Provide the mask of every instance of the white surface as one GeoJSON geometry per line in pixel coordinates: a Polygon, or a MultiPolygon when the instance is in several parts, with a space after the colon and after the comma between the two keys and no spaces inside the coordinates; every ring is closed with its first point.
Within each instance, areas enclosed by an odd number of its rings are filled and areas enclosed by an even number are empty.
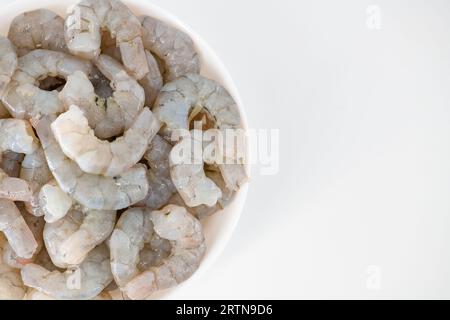
{"type": "Polygon", "coordinates": [[[207,272],[176,293],[178,298],[450,298],[450,5],[448,1],[283,0],[258,1],[254,0],[151,0],[172,13],[197,32],[215,49],[230,72],[244,101],[250,128],[281,128],[281,158],[279,175],[261,177],[255,167],[244,212],[232,239],[222,255],[207,272]],[[366,28],[366,9],[369,4],[379,5],[382,16],[381,31],[366,28]],[[381,289],[372,291],[367,285],[367,268],[372,265],[381,271],[381,289]]]}

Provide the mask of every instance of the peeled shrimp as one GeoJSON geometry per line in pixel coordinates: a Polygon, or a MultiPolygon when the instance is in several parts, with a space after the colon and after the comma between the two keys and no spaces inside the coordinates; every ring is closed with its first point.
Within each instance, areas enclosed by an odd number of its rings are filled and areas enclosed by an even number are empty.
{"type": "Polygon", "coordinates": [[[57,299],[65,300],[72,299],[92,299],[102,292],[105,287],[113,280],[109,259],[109,255],[108,248],[103,244],[91,251],[80,266],[67,272],[51,271],[37,264],[27,264],[21,271],[22,278],[25,285],[57,299]]]}
{"type": "Polygon", "coordinates": [[[121,2],[117,0],[84,0],[72,7],[66,19],[65,26],[66,41],[71,52],[82,57],[90,59],[95,59],[100,53],[102,34],[102,29],[110,32],[112,38],[116,38],[116,46],[120,48],[123,63],[132,76],[137,79],[140,79],[149,72],[146,60],[142,39],[142,30],[140,22],[126,6],[121,2]]]}
{"type": "Polygon", "coordinates": [[[3,254],[4,246],[8,244],[6,240],[1,233],[0,235],[0,300],[7,299],[15,300],[22,299],[25,294],[26,290],[24,286],[21,278],[20,273],[17,269],[12,268],[3,262],[3,254]]]}
{"type": "Polygon", "coordinates": [[[111,269],[116,281],[126,296],[132,299],[141,299],[148,298],[153,292],[175,286],[190,277],[198,267],[206,248],[205,241],[200,222],[182,207],[170,205],[161,210],[152,212],[148,209],[130,209],[121,216],[110,239],[111,261],[111,269]],[[153,264],[143,266],[139,264],[141,258],[140,253],[144,246],[152,240],[155,233],[160,238],[156,245],[156,254],[163,254],[163,259],[153,258],[153,264]],[[164,254],[166,245],[169,240],[170,248],[167,258],[164,254]]]}
{"type": "Polygon", "coordinates": [[[14,45],[19,56],[22,56],[35,49],[45,49],[66,52],[67,48],[64,36],[64,19],[48,9],[39,9],[23,13],[14,18],[10,26],[8,37],[14,45]]]}
{"type": "Polygon", "coordinates": [[[120,176],[112,178],[103,176],[84,173],[77,164],[65,156],[53,135],[50,128],[51,118],[43,118],[37,125],[37,132],[43,146],[48,163],[55,179],[62,190],[86,208],[101,210],[119,210],[130,206],[144,199],[148,191],[148,183],[146,177],[146,171],[143,165],[137,164],[125,172],[120,176]]]}
{"type": "MultiPolygon", "coordinates": [[[[155,100],[159,92],[163,85],[163,80],[158,62],[152,54],[147,50],[145,50],[146,59],[149,71],[139,80],[139,84],[143,87],[145,94],[145,106],[152,107],[155,100]]],[[[103,33],[102,42],[102,48],[101,50],[102,54],[109,56],[113,58],[118,61],[122,61],[122,58],[120,50],[116,45],[115,40],[110,38],[109,33],[103,33]]]]}
{"type": "Polygon", "coordinates": [[[129,128],[134,121],[137,115],[141,112],[145,102],[145,92],[138,82],[129,75],[121,64],[114,59],[106,55],[101,55],[95,60],[95,65],[108,80],[110,80],[112,88],[114,88],[113,97],[115,102],[120,108],[122,112],[125,126],[125,129],[129,128]]]}
{"type": "Polygon", "coordinates": [[[26,181],[28,181],[33,194],[30,200],[24,204],[28,212],[35,216],[42,216],[46,213],[42,209],[39,200],[39,192],[42,186],[52,179],[52,175],[46,161],[44,152],[41,146],[33,153],[25,156],[22,162],[22,166],[20,172],[20,178],[26,181]]]}
{"type": "MultiPolygon", "coordinates": [[[[26,265],[32,263],[39,266],[44,268],[51,272],[52,271],[59,271],[60,269],[55,266],[52,262],[45,247],[41,251],[36,257],[34,261],[23,264],[20,268],[21,270],[26,265]]],[[[55,298],[33,288],[28,287],[27,292],[23,300],[56,300],[55,298]]]]}
{"type": "Polygon", "coordinates": [[[153,115],[150,109],[146,108],[139,114],[130,128],[123,135],[112,142],[98,139],[95,135],[82,111],[77,106],[72,105],[68,111],[60,115],[51,125],[51,129],[62,150],[66,156],[75,161],[84,172],[95,174],[102,174],[110,177],[114,177],[119,175],[137,163],[142,157],[145,152],[150,141],[157,133],[160,127],[159,122],[153,115]]]}
{"type": "MultiPolygon", "coordinates": [[[[32,153],[38,148],[37,139],[29,123],[23,120],[15,119],[0,119],[0,152],[11,151],[18,153],[32,153]]],[[[29,201],[32,193],[29,184],[24,180],[14,177],[9,177],[4,171],[0,169],[0,198],[9,199],[13,201],[29,201]]]]}
{"type": "Polygon", "coordinates": [[[34,122],[44,115],[58,114],[64,111],[63,104],[58,98],[58,93],[56,90],[52,91],[45,91],[37,86],[38,82],[49,76],[55,77],[58,76],[66,79],[69,75],[78,70],[83,72],[88,75],[94,72],[93,66],[89,61],[83,60],[61,52],[38,49],[33,51],[19,58],[17,70],[14,74],[11,81],[7,87],[3,99],[3,103],[8,110],[15,118],[24,119],[30,119],[34,122]]]}
{"type": "Polygon", "coordinates": [[[18,204],[18,208],[22,214],[23,217],[27,225],[31,231],[38,245],[36,250],[31,258],[23,258],[17,255],[17,254],[9,244],[5,245],[3,255],[3,259],[5,263],[14,268],[20,269],[27,264],[33,262],[37,257],[40,253],[44,245],[43,236],[43,231],[45,223],[44,219],[41,217],[36,217],[28,214],[22,206],[18,204]]]}
{"type": "Polygon", "coordinates": [[[145,94],[145,102],[146,106],[152,107],[163,85],[163,79],[159,68],[158,63],[154,57],[150,52],[146,50],[145,52],[146,54],[147,64],[149,68],[149,72],[138,82],[143,87],[145,94]]]}
{"type": "Polygon", "coordinates": [[[173,194],[171,198],[166,202],[170,204],[186,207],[189,213],[201,220],[213,215],[227,206],[232,200],[235,194],[235,192],[227,188],[225,182],[222,177],[221,173],[216,171],[206,171],[205,174],[210,179],[220,188],[222,193],[222,197],[218,200],[216,205],[212,206],[200,205],[201,206],[191,207],[187,206],[180,194],[178,193],[173,194]]]}
{"type": "Polygon", "coordinates": [[[0,199],[0,231],[4,233],[10,245],[18,256],[26,259],[31,258],[38,248],[38,244],[34,236],[16,205],[12,201],[4,199],[0,199]]]}
{"type": "Polygon", "coordinates": [[[54,264],[59,267],[65,268],[81,264],[91,250],[104,241],[111,233],[114,227],[116,216],[116,211],[110,211],[88,210],[84,211],[73,209],[63,218],[54,223],[46,223],[44,230],[44,238],[47,250],[54,264]]]}
{"type": "Polygon", "coordinates": [[[17,153],[30,154],[34,152],[38,147],[38,142],[36,137],[32,129],[30,124],[26,121],[18,119],[0,119],[0,152],[3,152],[9,150],[17,153]]]}
{"type": "Polygon", "coordinates": [[[195,150],[202,150],[203,146],[203,142],[197,139],[196,134],[192,133],[181,140],[172,150],[169,157],[171,178],[176,188],[186,204],[190,207],[205,205],[210,207],[216,205],[217,201],[222,197],[222,193],[219,187],[210,179],[206,175],[204,171],[204,165],[202,153],[195,150]],[[178,159],[179,154],[182,154],[190,152],[190,156],[178,159]]]}
{"type": "Polygon", "coordinates": [[[18,65],[18,61],[16,53],[14,48],[9,39],[4,37],[0,36],[0,97],[2,97],[6,88],[10,81],[18,65]]]}
{"type": "Polygon", "coordinates": [[[5,151],[1,156],[1,167],[6,174],[11,177],[19,177],[20,172],[21,164],[24,158],[24,154],[18,153],[11,151],[5,151]]]}
{"type": "MultiPolygon", "coordinates": [[[[241,119],[236,104],[230,94],[220,85],[213,81],[196,74],[189,74],[178,79],[164,86],[155,104],[154,113],[165,126],[164,130],[166,135],[170,135],[176,130],[181,129],[188,130],[193,115],[203,110],[213,119],[215,128],[222,131],[238,129],[241,125],[241,119]]],[[[228,159],[221,163],[217,163],[227,184],[227,187],[235,191],[247,181],[247,174],[244,167],[239,161],[241,159],[228,159]]],[[[238,153],[235,149],[225,151],[228,156],[233,152],[238,153]]]]}
{"type": "Polygon", "coordinates": [[[165,82],[173,81],[181,76],[192,73],[200,73],[200,61],[191,38],[183,32],[157,19],[145,15],[141,20],[143,28],[143,38],[144,47],[155,55],[164,62],[164,78],[165,82]]]}
{"type": "Polygon", "coordinates": [[[125,117],[122,110],[113,97],[109,97],[105,100],[104,98],[97,96],[93,85],[87,76],[82,71],[77,71],[68,77],[66,84],[62,91],[59,94],[59,98],[63,103],[66,110],[72,105],[77,105],[83,112],[88,121],[89,126],[94,130],[96,136],[102,139],[107,139],[119,135],[124,131],[125,125],[125,117]]]}
{"type": "Polygon", "coordinates": [[[164,139],[158,135],[156,135],[151,142],[144,156],[145,159],[149,168],[147,175],[149,186],[149,191],[146,198],[141,202],[139,204],[151,209],[158,209],[165,205],[173,194],[177,191],[172,182],[170,174],[169,157],[170,151],[172,150],[172,146],[164,139]]]}
{"type": "Polygon", "coordinates": [[[44,218],[47,223],[53,223],[63,218],[69,211],[73,203],[72,198],[62,191],[56,181],[50,181],[41,188],[38,195],[39,205],[44,214],[44,218]]]}
{"type": "Polygon", "coordinates": [[[13,177],[9,177],[4,171],[0,169],[0,199],[7,199],[13,201],[29,201],[32,196],[32,191],[27,181],[22,179],[13,177]]]}
{"type": "Polygon", "coordinates": [[[240,129],[209,129],[204,136],[203,147],[203,158],[206,164],[215,166],[220,172],[227,188],[233,191],[237,191],[242,185],[248,181],[247,173],[244,165],[245,161],[245,137],[240,129]]]}
{"type": "Polygon", "coordinates": [[[166,130],[170,133],[174,130],[181,129],[189,130],[189,120],[191,112],[203,109],[214,119],[216,127],[220,129],[228,129],[238,128],[241,124],[241,119],[235,102],[229,93],[220,85],[212,80],[207,79],[197,74],[190,74],[181,77],[174,81],[165,85],[162,89],[155,104],[154,112],[166,126],[166,130]]]}

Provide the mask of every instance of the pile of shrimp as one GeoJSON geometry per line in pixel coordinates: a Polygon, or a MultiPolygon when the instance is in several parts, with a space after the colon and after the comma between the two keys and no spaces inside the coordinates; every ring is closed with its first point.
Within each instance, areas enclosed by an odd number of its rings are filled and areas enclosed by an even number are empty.
{"type": "Polygon", "coordinates": [[[155,292],[173,287],[191,277],[198,268],[207,249],[202,225],[207,217],[221,212],[248,179],[244,165],[234,149],[228,148],[222,155],[237,161],[232,163],[218,161],[220,157],[203,157],[189,151],[183,161],[177,161],[180,149],[194,145],[203,149],[204,143],[196,133],[211,130],[218,132],[243,129],[236,102],[222,85],[201,75],[201,59],[189,35],[151,16],[135,16],[130,9],[118,0],[84,0],[69,9],[65,18],[45,8],[23,13],[13,19],[7,37],[0,38],[0,299],[150,299],[155,292]],[[200,118],[200,128],[191,126],[200,118]]]}

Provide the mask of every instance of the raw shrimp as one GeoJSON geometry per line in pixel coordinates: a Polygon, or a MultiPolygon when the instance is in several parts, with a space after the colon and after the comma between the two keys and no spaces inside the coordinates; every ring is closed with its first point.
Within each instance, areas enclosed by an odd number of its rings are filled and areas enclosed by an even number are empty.
{"type": "Polygon", "coordinates": [[[141,202],[139,204],[151,209],[158,209],[165,205],[176,190],[175,186],[173,184],[170,176],[169,157],[170,151],[172,150],[172,146],[164,139],[158,135],[156,135],[151,142],[144,156],[144,158],[149,168],[147,175],[149,186],[149,191],[146,198],[141,202]]]}
{"type": "Polygon", "coordinates": [[[9,39],[4,37],[0,36],[0,97],[3,97],[4,92],[8,84],[9,84],[18,64],[18,59],[14,48],[9,39]]]}
{"type": "Polygon", "coordinates": [[[9,177],[4,171],[0,169],[0,199],[7,199],[13,201],[30,201],[32,196],[32,191],[28,182],[22,179],[13,177],[9,177]]]}
{"type": "Polygon", "coordinates": [[[185,207],[189,212],[201,220],[206,218],[216,213],[226,207],[232,200],[235,194],[235,192],[227,188],[220,172],[214,171],[206,171],[205,173],[207,177],[211,179],[222,191],[222,197],[218,200],[216,205],[212,206],[200,205],[201,206],[191,207],[187,206],[184,201],[181,197],[179,193],[175,193],[166,203],[185,207]]]}
{"type": "Polygon", "coordinates": [[[24,154],[18,153],[11,151],[5,151],[1,156],[1,167],[6,174],[11,177],[19,177],[20,172],[21,164],[24,158],[24,154]]]}
{"type": "Polygon", "coordinates": [[[3,258],[3,251],[6,244],[8,243],[1,233],[0,236],[0,300],[7,299],[17,300],[18,299],[22,299],[25,294],[26,289],[23,284],[19,270],[10,267],[4,263],[3,258]]]}
{"type": "Polygon", "coordinates": [[[191,133],[190,135],[183,137],[181,141],[172,149],[169,158],[171,178],[178,192],[188,206],[193,207],[205,205],[210,207],[216,205],[217,201],[222,197],[222,193],[219,187],[210,179],[206,175],[204,171],[204,165],[202,153],[195,150],[202,150],[203,146],[203,141],[197,139],[196,133],[191,133]],[[179,158],[179,154],[184,154],[190,152],[190,156],[179,158]]]}
{"type": "Polygon", "coordinates": [[[69,211],[73,204],[72,198],[62,191],[56,181],[50,181],[41,188],[38,195],[39,205],[45,216],[44,218],[47,223],[53,223],[63,218],[69,211]]]}
{"type": "Polygon", "coordinates": [[[107,246],[102,244],[90,252],[86,258],[80,266],[72,270],[65,272],[61,272],[57,270],[51,271],[37,264],[27,264],[21,271],[22,278],[25,285],[57,299],[63,300],[92,299],[102,292],[105,287],[113,280],[109,259],[109,252],[107,246]]]}
{"type": "Polygon", "coordinates": [[[68,111],[62,114],[51,124],[51,128],[54,135],[65,155],[76,162],[84,172],[95,174],[102,174],[109,177],[114,177],[119,175],[134,165],[141,159],[147,148],[149,143],[157,133],[160,127],[159,122],[153,115],[150,109],[146,108],[140,113],[133,124],[123,135],[112,142],[98,139],[95,135],[82,111],[77,106],[72,105],[68,111]]]}
{"type": "Polygon", "coordinates": [[[4,199],[0,199],[0,231],[3,232],[7,239],[9,244],[17,255],[22,258],[31,258],[38,248],[38,244],[33,234],[16,205],[12,201],[4,199]]]}
{"type": "Polygon", "coordinates": [[[32,153],[26,154],[21,164],[20,177],[25,180],[31,183],[35,183],[41,186],[50,180],[52,176],[47,164],[43,148],[40,146],[32,153]]]}
{"type": "Polygon", "coordinates": [[[146,170],[144,165],[137,164],[125,172],[120,176],[112,178],[103,176],[84,173],[77,164],[65,156],[53,135],[50,128],[52,117],[48,118],[46,117],[39,121],[37,125],[37,132],[43,146],[48,163],[55,179],[59,183],[60,188],[80,204],[87,208],[101,210],[119,210],[130,206],[144,199],[148,191],[148,183],[146,177],[146,170]]]}
{"type": "Polygon", "coordinates": [[[18,256],[9,244],[4,247],[3,259],[5,263],[14,268],[21,269],[25,265],[34,261],[40,253],[44,245],[43,236],[43,231],[45,223],[44,219],[41,217],[36,217],[31,215],[26,212],[22,204],[16,204],[21,213],[26,223],[33,234],[36,241],[38,245],[36,250],[32,257],[26,259],[18,256]]]}
{"type": "Polygon", "coordinates": [[[106,78],[111,82],[111,86],[114,90],[112,97],[121,110],[124,118],[125,129],[128,129],[134,121],[137,115],[141,112],[145,102],[145,92],[138,82],[129,75],[121,64],[109,56],[105,55],[101,55],[95,60],[95,65],[106,78]]]}
{"type": "Polygon", "coordinates": [[[15,118],[24,119],[30,119],[34,122],[38,120],[41,116],[52,114],[58,114],[64,111],[63,104],[58,98],[58,91],[46,91],[38,87],[39,81],[49,77],[61,77],[65,79],[74,72],[79,70],[90,76],[95,71],[92,64],[88,61],[77,58],[65,53],[38,49],[30,52],[19,59],[17,69],[13,76],[11,81],[7,87],[2,101],[7,109],[15,118]]]}
{"type": "Polygon", "coordinates": [[[145,102],[146,106],[152,107],[163,85],[163,79],[159,68],[158,63],[154,57],[150,52],[146,50],[145,53],[146,53],[147,63],[149,68],[149,72],[140,80],[139,79],[139,84],[143,87],[145,94],[145,102]]]}
{"type": "Polygon", "coordinates": [[[2,166],[7,172],[6,174],[2,169],[0,172],[0,191],[1,197],[6,197],[16,201],[28,201],[29,197],[28,193],[30,188],[26,182],[20,179],[17,179],[20,162],[23,156],[22,154],[32,154],[38,147],[38,141],[32,129],[30,124],[26,121],[18,119],[0,119],[0,152],[2,152],[2,166]],[[8,177],[8,173],[11,177],[8,177]]]}
{"type": "Polygon", "coordinates": [[[14,45],[17,51],[18,56],[22,56],[35,49],[45,49],[57,51],[68,52],[64,36],[64,19],[55,13],[47,9],[38,9],[31,11],[22,13],[12,20],[8,34],[8,37],[14,45]]]}
{"type": "Polygon", "coordinates": [[[154,291],[168,288],[177,285],[191,276],[198,267],[206,248],[201,223],[182,207],[170,205],[161,210],[152,212],[148,209],[136,208],[129,210],[122,215],[110,239],[111,261],[111,268],[116,282],[130,299],[141,299],[148,298],[154,291]],[[156,240],[156,253],[160,257],[152,257],[150,265],[140,265],[141,251],[147,243],[152,241],[156,240]],[[170,251],[165,248],[169,243],[170,251]],[[152,236],[158,235],[156,239],[152,236]]]}
{"type": "MultiPolygon", "coordinates": [[[[170,136],[176,130],[181,129],[188,130],[190,125],[190,119],[203,110],[214,119],[215,128],[223,132],[227,130],[235,130],[241,127],[241,119],[235,102],[229,93],[222,86],[215,82],[196,74],[189,74],[178,79],[164,86],[155,104],[154,113],[164,125],[165,135],[170,136]]],[[[240,159],[228,159],[222,163],[216,163],[218,164],[228,188],[235,191],[247,181],[247,174],[243,165],[239,163],[240,159]]],[[[226,155],[229,156],[234,153],[233,157],[238,155],[238,150],[233,149],[231,150],[226,150],[226,155]]]]}
{"type": "MultiPolygon", "coordinates": [[[[122,110],[113,97],[104,98],[97,96],[93,85],[86,75],[82,71],[77,71],[68,77],[64,89],[59,93],[59,98],[63,103],[66,110],[72,105],[76,105],[81,108],[88,121],[89,126],[94,130],[96,136],[102,139],[110,138],[121,134],[124,130],[125,125],[124,114],[122,110]]],[[[99,77],[102,75],[99,72],[99,77]]]]}
{"type": "Polygon", "coordinates": [[[38,147],[38,141],[36,137],[30,124],[26,121],[19,119],[0,119],[0,152],[8,151],[12,151],[17,153],[30,154],[34,152],[38,147]]]}
{"type": "Polygon", "coordinates": [[[187,74],[200,72],[200,61],[194,45],[190,37],[183,32],[157,19],[148,16],[140,17],[143,28],[143,43],[145,48],[155,54],[158,58],[164,62],[164,78],[165,82],[169,82],[187,74]]]}
{"type": "Polygon", "coordinates": [[[235,129],[209,129],[204,136],[203,147],[203,159],[208,165],[216,167],[220,172],[227,188],[233,191],[237,191],[244,183],[248,181],[248,176],[244,165],[245,161],[245,149],[246,145],[245,136],[242,131],[235,129]]]}
{"type": "MultiPolygon", "coordinates": [[[[32,263],[35,265],[38,265],[50,271],[61,271],[62,269],[57,268],[52,262],[49,256],[45,247],[44,247],[34,260],[23,264],[19,269],[22,269],[26,265],[32,263]]],[[[23,299],[26,300],[57,300],[49,295],[48,295],[33,288],[27,287],[27,292],[23,299]]],[[[21,275],[19,270],[19,275],[21,275]]]]}
{"type": "Polygon", "coordinates": [[[52,179],[52,175],[46,161],[44,152],[41,146],[34,153],[26,155],[22,163],[22,167],[20,171],[20,178],[26,181],[28,181],[33,194],[29,202],[25,202],[25,207],[29,213],[35,216],[41,216],[45,214],[42,210],[41,206],[39,202],[39,192],[42,186],[52,179]]]}
{"type": "Polygon", "coordinates": [[[122,60],[128,72],[136,79],[140,79],[149,72],[146,60],[142,39],[142,29],[139,19],[121,2],[117,0],[83,0],[72,8],[67,17],[65,23],[65,31],[66,41],[71,52],[84,58],[93,59],[97,58],[100,53],[102,36],[102,29],[110,32],[111,37],[116,39],[116,46],[120,48],[122,60]]]}
{"type": "Polygon", "coordinates": [[[205,78],[196,74],[189,74],[165,85],[162,89],[155,104],[154,112],[166,126],[166,130],[170,132],[177,129],[182,129],[189,130],[189,119],[192,117],[191,112],[198,112],[204,109],[210,116],[214,118],[215,126],[220,129],[233,129],[241,126],[241,119],[235,102],[229,93],[220,85],[214,81],[205,78]]]}
{"type": "Polygon", "coordinates": [[[54,264],[59,267],[65,268],[81,264],[91,250],[107,239],[113,230],[116,219],[116,212],[114,211],[83,210],[72,209],[65,217],[54,223],[46,223],[44,230],[44,238],[47,250],[54,264]]]}

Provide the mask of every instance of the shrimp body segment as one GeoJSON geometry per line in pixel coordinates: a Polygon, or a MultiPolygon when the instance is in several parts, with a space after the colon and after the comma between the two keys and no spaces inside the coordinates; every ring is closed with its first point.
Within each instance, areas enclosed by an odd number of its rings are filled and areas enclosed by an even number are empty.
{"type": "Polygon", "coordinates": [[[222,193],[219,187],[210,179],[206,175],[204,171],[204,164],[202,154],[194,150],[202,150],[204,143],[200,140],[196,140],[196,134],[192,133],[188,136],[183,138],[172,150],[169,157],[171,178],[180,195],[188,207],[193,207],[205,205],[210,207],[216,205],[217,201],[222,197],[222,193]],[[178,155],[184,150],[191,150],[191,155],[185,158],[178,158],[178,155]]]}
{"type": "Polygon", "coordinates": [[[148,191],[148,184],[144,165],[137,164],[119,176],[115,178],[85,173],[80,168],[75,162],[66,157],[58,143],[52,134],[50,126],[53,119],[52,117],[42,119],[37,126],[37,132],[42,144],[50,170],[61,189],[75,200],[86,208],[100,210],[119,210],[130,206],[144,199],[148,191]]]}
{"type": "MultiPolygon", "coordinates": [[[[170,136],[174,131],[180,129],[189,130],[191,115],[203,110],[214,120],[214,128],[222,132],[236,130],[242,126],[241,119],[236,103],[229,93],[220,85],[214,81],[205,78],[196,74],[188,74],[164,86],[156,102],[153,110],[164,126],[165,134],[170,136]]],[[[226,155],[232,158],[222,163],[217,163],[220,169],[228,188],[235,191],[237,190],[248,180],[246,170],[242,163],[238,163],[240,159],[232,159],[238,156],[229,150],[225,150],[226,155]]],[[[233,149],[234,153],[238,151],[233,149]]]]}
{"type": "Polygon", "coordinates": [[[143,43],[145,48],[157,56],[164,64],[164,78],[165,82],[169,82],[187,74],[196,73],[200,73],[200,61],[193,42],[189,36],[183,32],[169,25],[162,21],[149,16],[140,17],[143,28],[143,43]]]}
{"type": "Polygon", "coordinates": [[[158,211],[152,212],[148,209],[131,209],[122,215],[111,237],[110,243],[111,255],[111,268],[116,281],[127,296],[132,299],[145,299],[152,295],[155,291],[165,289],[177,285],[191,276],[197,269],[206,249],[201,223],[183,208],[177,206],[169,205],[158,211]],[[160,238],[170,243],[170,250],[167,257],[159,261],[154,265],[139,268],[139,260],[143,257],[139,255],[146,243],[150,242],[154,234],[160,238]]]}
{"type": "Polygon", "coordinates": [[[0,199],[0,231],[3,232],[8,241],[9,244],[17,255],[22,258],[31,258],[38,248],[38,244],[34,236],[18,208],[12,201],[4,199],[0,199]]]}
{"type": "Polygon", "coordinates": [[[4,171],[0,169],[0,198],[4,199],[8,199],[14,201],[30,201],[33,194],[30,186],[28,182],[22,179],[13,177],[9,177],[4,171]]]}
{"type": "Polygon", "coordinates": [[[156,135],[152,140],[144,156],[145,161],[149,167],[147,174],[149,186],[149,191],[145,199],[141,202],[139,204],[155,210],[160,208],[168,203],[168,201],[177,190],[174,185],[171,178],[170,171],[169,156],[172,149],[172,145],[168,143],[165,139],[158,135],[156,135]]]}
{"type": "Polygon", "coordinates": [[[67,52],[68,51],[64,36],[64,19],[55,13],[47,9],[38,9],[29,12],[25,12],[15,17],[11,23],[8,34],[8,37],[14,45],[17,51],[18,57],[22,56],[35,49],[45,49],[55,51],[67,52]]]}
{"type": "Polygon", "coordinates": [[[14,48],[10,40],[7,38],[0,36],[0,97],[2,97],[6,88],[10,81],[17,67],[18,63],[18,59],[14,48]]]}
{"type": "Polygon", "coordinates": [[[2,101],[7,109],[15,118],[24,119],[30,119],[34,122],[43,116],[47,115],[58,114],[64,111],[64,107],[62,103],[58,98],[58,94],[57,90],[47,91],[39,88],[38,83],[49,76],[54,77],[61,77],[65,79],[74,72],[78,70],[90,76],[94,72],[92,64],[88,60],[83,60],[61,52],[40,49],[32,51],[25,55],[19,58],[17,70],[13,75],[11,81],[7,87],[2,101]]]}
{"type": "Polygon", "coordinates": [[[0,300],[8,299],[13,300],[22,299],[25,294],[26,289],[23,284],[19,271],[7,265],[3,259],[5,246],[9,245],[1,233],[0,235],[0,300]]]}
{"type": "Polygon", "coordinates": [[[145,94],[144,90],[135,79],[132,78],[124,68],[124,66],[114,59],[106,55],[101,55],[95,60],[95,65],[110,82],[112,87],[114,90],[112,97],[114,101],[120,108],[122,112],[125,124],[125,129],[129,128],[132,124],[136,116],[141,112],[145,102],[145,94]]]}
{"type": "Polygon", "coordinates": [[[55,222],[46,224],[44,230],[44,238],[47,250],[54,264],[59,267],[64,268],[81,264],[89,253],[92,250],[98,245],[105,241],[109,236],[113,230],[116,218],[116,211],[82,210],[72,209],[66,216],[55,222]]]}
{"type": "Polygon", "coordinates": [[[83,113],[77,106],[73,105],[68,111],[60,115],[51,125],[52,130],[54,135],[65,155],[76,162],[83,171],[92,174],[100,174],[111,177],[116,177],[137,163],[142,157],[147,149],[149,143],[156,134],[160,127],[159,122],[148,108],[143,109],[129,129],[125,131],[124,135],[111,142],[99,139],[95,136],[94,131],[90,128],[87,120],[83,113]]]}
{"type": "Polygon", "coordinates": [[[196,74],[189,74],[179,78],[176,80],[165,85],[162,89],[155,103],[154,112],[165,125],[169,132],[179,129],[189,130],[189,119],[191,111],[201,109],[206,110],[210,116],[214,118],[215,127],[221,129],[234,129],[241,126],[241,118],[236,103],[229,93],[220,85],[213,81],[196,74]]]}
{"type": "Polygon", "coordinates": [[[39,204],[40,208],[44,214],[45,221],[49,223],[53,223],[63,218],[69,211],[73,204],[72,198],[63,191],[60,188],[55,180],[53,180],[44,185],[43,185],[39,192],[38,197],[39,204]]]}
{"type": "Polygon", "coordinates": [[[66,111],[72,105],[77,105],[83,112],[88,121],[89,125],[94,131],[96,136],[102,139],[110,138],[119,135],[124,131],[125,125],[125,120],[124,112],[111,96],[106,99],[100,99],[95,92],[95,88],[87,76],[87,75],[80,71],[77,71],[69,76],[63,89],[59,94],[59,98],[62,102],[66,111]]]}
{"type": "Polygon", "coordinates": [[[0,119],[0,151],[12,151],[17,153],[30,154],[34,152],[38,147],[38,142],[36,137],[30,124],[26,121],[19,119],[0,119]]]}
{"type": "Polygon", "coordinates": [[[33,153],[25,155],[25,156],[22,162],[22,166],[20,170],[20,178],[28,182],[33,193],[32,197],[29,201],[25,203],[25,207],[29,213],[35,216],[42,216],[46,213],[42,211],[41,206],[39,202],[39,192],[42,186],[53,178],[49,168],[46,161],[44,151],[40,145],[33,153]]]}
{"type": "Polygon", "coordinates": [[[101,50],[102,30],[109,31],[112,38],[116,38],[116,46],[120,48],[122,59],[127,70],[136,79],[140,79],[149,72],[146,60],[142,39],[142,28],[139,20],[122,2],[115,0],[83,0],[73,7],[66,19],[65,24],[65,31],[66,41],[71,52],[76,55],[89,59],[94,59],[98,57],[101,50]]]}
{"type": "Polygon", "coordinates": [[[86,300],[94,298],[103,291],[113,279],[111,272],[109,260],[109,253],[107,248],[104,244],[92,250],[80,266],[70,270],[63,272],[57,270],[51,271],[37,264],[32,263],[25,266],[21,271],[22,278],[25,285],[41,292],[56,299],[63,300],[86,300]]]}

